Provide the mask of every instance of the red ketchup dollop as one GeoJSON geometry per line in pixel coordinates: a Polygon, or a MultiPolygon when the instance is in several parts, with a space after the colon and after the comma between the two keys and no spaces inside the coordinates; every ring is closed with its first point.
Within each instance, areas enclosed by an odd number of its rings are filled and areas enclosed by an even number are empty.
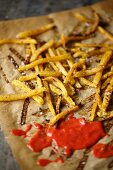
{"type": "Polygon", "coordinates": [[[113,145],[99,143],[97,144],[93,147],[93,153],[95,157],[100,158],[107,158],[113,156],[113,145]]]}
{"type": "MultiPolygon", "coordinates": [[[[32,125],[36,128],[36,132],[34,135],[30,140],[27,145],[31,150],[35,152],[39,152],[43,149],[47,147],[52,145],[52,141],[56,143],[56,150],[58,147],[62,147],[64,150],[64,155],[65,153],[67,157],[70,156],[73,151],[76,150],[87,148],[95,144],[98,140],[106,135],[106,134],[103,129],[102,124],[103,123],[95,121],[93,122],[86,122],[84,118],[77,119],[73,117],[70,117],[69,119],[61,121],[57,127],[45,127],[35,123],[32,125]]],[[[43,159],[39,161],[39,164],[43,166],[51,162],[51,160],[47,160],[43,159]]],[[[13,131],[13,134],[17,135],[17,134],[14,133],[14,129],[13,131]]],[[[18,136],[20,136],[19,133],[18,134],[18,136]]]]}
{"type": "Polygon", "coordinates": [[[39,159],[37,163],[38,164],[41,166],[45,166],[49,164],[50,163],[54,162],[58,162],[63,163],[64,161],[62,157],[58,157],[60,158],[57,158],[54,160],[43,159],[39,159]]]}
{"type": "Polygon", "coordinates": [[[25,130],[18,129],[14,129],[10,132],[14,135],[17,136],[21,136],[25,138],[26,137],[28,132],[31,130],[32,126],[33,125],[30,124],[26,125],[26,126],[25,130]]]}

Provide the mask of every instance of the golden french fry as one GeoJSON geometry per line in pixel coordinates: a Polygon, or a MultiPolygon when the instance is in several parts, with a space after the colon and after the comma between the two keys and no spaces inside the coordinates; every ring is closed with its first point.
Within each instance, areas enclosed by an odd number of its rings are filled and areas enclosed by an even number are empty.
{"type": "Polygon", "coordinates": [[[101,88],[102,89],[106,88],[106,87],[110,82],[111,78],[110,77],[106,79],[102,85],[101,88]]]}
{"type": "Polygon", "coordinates": [[[107,38],[112,41],[113,41],[113,35],[104,29],[103,27],[99,26],[98,25],[98,29],[100,33],[101,33],[107,38]]]}
{"type": "Polygon", "coordinates": [[[59,114],[60,110],[60,106],[62,98],[62,96],[60,95],[57,100],[56,105],[56,114],[59,114]]]}
{"type": "Polygon", "coordinates": [[[113,76],[110,81],[110,83],[107,87],[105,91],[102,105],[102,111],[105,112],[106,112],[109,102],[110,101],[113,90],[113,76]]]}
{"type": "Polygon", "coordinates": [[[19,45],[24,44],[37,44],[37,41],[35,39],[31,39],[27,38],[28,39],[0,39],[0,45],[7,44],[21,44],[19,45]]]}
{"type": "Polygon", "coordinates": [[[26,98],[35,96],[43,92],[44,91],[46,90],[44,88],[40,88],[40,89],[33,90],[26,93],[22,93],[18,94],[20,93],[14,94],[0,95],[0,102],[7,102],[5,101],[9,102],[7,101],[13,101],[26,99],[26,98]]]}
{"type": "Polygon", "coordinates": [[[56,114],[52,103],[50,92],[50,90],[48,84],[48,82],[44,80],[43,83],[47,91],[46,92],[46,98],[49,110],[50,110],[53,116],[57,115],[56,114]]]}
{"type": "Polygon", "coordinates": [[[52,120],[50,120],[50,125],[52,126],[59,121],[59,119],[65,118],[65,116],[72,112],[73,112],[79,109],[79,106],[76,106],[72,107],[68,109],[65,109],[67,110],[60,112],[62,113],[57,114],[55,117],[54,116],[52,120]]]}
{"type": "Polygon", "coordinates": [[[62,95],[67,96],[68,96],[67,90],[66,89],[64,85],[58,78],[52,77],[48,77],[43,80],[52,81],[54,85],[61,89],[62,93],[62,95]]]}
{"type": "Polygon", "coordinates": [[[94,120],[97,108],[98,104],[97,105],[97,101],[94,101],[90,115],[89,120],[92,121],[94,120]]]}
{"type": "Polygon", "coordinates": [[[38,35],[51,29],[56,25],[53,24],[50,24],[43,26],[35,30],[25,31],[18,34],[17,35],[16,37],[19,38],[24,38],[33,36],[38,35]]]}
{"type": "Polygon", "coordinates": [[[69,55],[63,55],[59,56],[55,56],[51,58],[47,57],[49,58],[42,58],[35,61],[29,64],[24,66],[20,66],[18,70],[19,71],[21,72],[22,71],[28,70],[35,67],[35,66],[46,63],[51,62],[61,61],[67,59],[71,58],[70,57],[69,55]]]}
{"type": "Polygon", "coordinates": [[[80,82],[88,86],[96,88],[96,85],[92,82],[88,80],[83,77],[78,78],[80,79],[80,82]]]}
{"type": "MultiPolygon", "coordinates": [[[[22,82],[21,82],[18,80],[13,80],[12,82],[12,86],[13,84],[16,88],[17,87],[26,92],[31,92],[32,90],[26,85],[22,82]]],[[[44,100],[39,96],[33,96],[32,98],[38,103],[42,105],[43,103],[44,105],[44,100]]],[[[42,88],[42,87],[41,86],[41,88],[42,88]]],[[[43,86],[43,88],[44,88],[44,87],[43,86]]],[[[42,92],[43,92],[43,91],[42,90],[42,92]]],[[[41,92],[40,91],[40,93],[41,93],[41,92]]]]}
{"type": "Polygon", "coordinates": [[[81,77],[93,75],[98,72],[104,69],[104,67],[105,66],[101,65],[100,66],[92,69],[86,70],[82,70],[75,73],[74,75],[75,79],[77,77],[81,77]]]}
{"type": "Polygon", "coordinates": [[[62,92],[59,88],[52,84],[49,84],[50,88],[52,92],[58,95],[61,95],[62,93],[62,92]]]}
{"type": "Polygon", "coordinates": [[[58,77],[62,74],[59,72],[57,72],[53,71],[55,72],[45,71],[40,71],[36,73],[32,73],[28,75],[24,76],[20,76],[19,79],[21,81],[26,81],[30,80],[35,79],[38,77],[36,76],[44,77],[48,77],[53,76],[54,77],[58,77]]]}
{"type": "MultiPolygon", "coordinates": [[[[56,63],[55,63],[57,67],[60,71],[62,73],[66,76],[67,74],[67,72],[63,66],[58,60],[56,63]]],[[[55,51],[56,52],[54,49],[50,48],[48,50],[49,54],[51,57],[52,58],[56,55],[55,51]]],[[[62,54],[64,55],[69,55],[67,54],[62,54]]],[[[57,54],[60,56],[61,54],[57,54]]],[[[70,58],[71,58],[71,57],[70,56],[70,58]]]]}
{"type": "Polygon", "coordinates": [[[86,60],[82,59],[81,60],[73,65],[70,69],[64,81],[65,85],[66,84],[69,82],[74,71],[76,71],[77,67],[82,65],[82,63],[83,65],[85,61],[86,60]]]}
{"type": "Polygon", "coordinates": [[[54,40],[51,40],[49,41],[36,50],[35,51],[33,55],[32,56],[30,61],[32,62],[35,61],[40,54],[52,46],[53,46],[54,42],[54,40]]]}
{"type": "MultiPolygon", "coordinates": [[[[103,65],[105,68],[110,59],[112,55],[112,51],[111,50],[106,52],[105,53],[101,59],[99,66],[103,65]]],[[[100,81],[102,76],[103,70],[102,70],[98,72],[97,72],[94,78],[93,82],[95,85],[99,85],[98,84],[100,81]]]]}

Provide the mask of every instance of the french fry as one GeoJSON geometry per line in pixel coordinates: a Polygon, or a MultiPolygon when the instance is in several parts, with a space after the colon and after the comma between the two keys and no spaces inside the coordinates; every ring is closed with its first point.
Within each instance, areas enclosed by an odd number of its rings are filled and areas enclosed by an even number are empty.
{"type": "MultiPolygon", "coordinates": [[[[111,50],[106,52],[105,53],[101,59],[99,66],[103,65],[105,68],[110,59],[112,55],[112,51],[111,50]]],[[[102,70],[98,72],[97,72],[94,78],[93,82],[95,85],[99,85],[98,84],[100,81],[102,76],[103,70],[102,70]]]]}
{"type": "Polygon", "coordinates": [[[50,88],[50,90],[54,93],[58,95],[61,95],[62,93],[62,92],[59,88],[52,84],[49,84],[50,88]]]}
{"type": "Polygon", "coordinates": [[[20,66],[18,70],[19,71],[21,72],[22,71],[28,70],[35,67],[35,66],[46,63],[51,62],[61,61],[67,59],[71,58],[70,57],[69,55],[63,55],[59,56],[56,56],[49,58],[50,57],[46,58],[42,58],[35,61],[29,64],[24,66],[20,66]]]}
{"type": "Polygon", "coordinates": [[[80,79],[80,82],[86,85],[91,87],[96,88],[96,85],[92,82],[88,80],[83,77],[78,78],[80,79]]]}
{"type": "Polygon", "coordinates": [[[53,24],[50,24],[43,26],[35,30],[25,31],[18,34],[17,35],[16,37],[19,38],[24,38],[33,36],[38,35],[51,29],[56,25],[53,24]]]}
{"type": "Polygon", "coordinates": [[[46,99],[48,106],[48,107],[54,117],[56,115],[55,110],[53,106],[51,98],[50,91],[48,84],[48,82],[44,80],[43,83],[47,91],[46,92],[46,99]]]}
{"type": "MultiPolygon", "coordinates": [[[[55,63],[51,62],[49,63],[55,71],[59,71],[59,70],[55,63]]],[[[46,58],[50,58],[51,57],[47,52],[46,54],[46,58]]]]}
{"type": "Polygon", "coordinates": [[[40,54],[52,46],[53,46],[54,42],[54,40],[51,40],[49,41],[43,45],[38,49],[36,50],[35,51],[32,57],[31,58],[30,62],[31,60],[31,62],[35,61],[40,54]]]}
{"type": "MultiPolygon", "coordinates": [[[[67,74],[67,72],[63,66],[58,60],[56,63],[55,63],[57,67],[60,71],[62,73],[66,76],[67,74]]],[[[55,51],[51,48],[48,49],[49,54],[51,57],[52,58],[56,55],[55,51]]],[[[62,54],[65,55],[69,55],[67,54],[62,54]]],[[[59,54],[59,56],[60,56],[60,55],[59,54]]],[[[70,58],[71,58],[71,57],[70,56],[70,58]]]]}
{"type": "Polygon", "coordinates": [[[101,89],[105,89],[106,87],[110,82],[111,78],[109,78],[111,77],[107,78],[104,82],[101,87],[101,89]]]}
{"type": "Polygon", "coordinates": [[[64,112],[63,110],[62,112],[58,114],[54,117],[52,118],[54,119],[50,120],[50,125],[52,126],[60,120],[61,119],[66,117],[64,116],[66,116],[70,113],[75,111],[79,109],[79,106],[75,106],[73,107],[72,107],[68,109],[67,108],[64,112]]]}
{"type": "Polygon", "coordinates": [[[62,98],[62,96],[60,95],[57,100],[56,105],[56,114],[59,114],[60,110],[60,106],[62,98]]]}
{"type": "Polygon", "coordinates": [[[93,20],[86,17],[78,12],[77,12],[73,14],[75,15],[74,16],[78,19],[84,22],[86,22],[93,23],[94,21],[93,20]]]}
{"type": "Polygon", "coordinates": [[[96,44],[91,44],[79,43],[75,43],[74,46],[77,47],[86,47],[90,48],[94,47],[98,47],[111,48],[112,47],[113,49],[113,45],[109,44],[100,44],[102,43],[98,44],[100,43],[96,44]]]}
{"type": "Polygon", "coordinates": [[[107,87],[105,91],[103,100],[102,105],[102,111],[105,112],[106,112],[109,102],[110,101],[113,90],[113,76],[110,81],[110,83],[107,87]]]}
{"type": "Polygon", "coordinates": [[[48,77],[53,76],[54,77],[58,77],[62,74],[59,72],[57,72],[53,71],[55,72],[45,71],[40,71],[36,73],[32,73],[28,75],[24,76],[20,76],[19,79],[21,81],[26,81],[34,79],[36,79],[38,75],[41,77],[48,77]]]}
{"type": "Polygon", "coordinates": [[[66,89],[64,85],[58,78],[52,77],[48,77],[43,80],[52,81],[54,85],[61,89],[62,93],[64,96],[68,96],[67,90],[66,89]]]}
{"type": "Polygon", "coordinates": [[[97,108],[98,105],[96,99],[93,104],[92,109],[90,115],[89,120],[92,121],[94,120],[97,108]]]}
{"type": "Polygon", "coordinates": [[[69,82],[74,71],[76,71],[77,67],[82,65],[85,61],[84,59],[81,59],[79,62],[75,63],[69,71],[64,81],[65,85],[66,84],[69,82]]]}
{"type": "MultiPolygon", "coordinates": [[[[22,82],[21,82],[18,80],[14,80],[12,81],[12,85],[14,85],[14,86],[19,88],[20,89],[26,92],[31,92],[32,90],[22,82]]],[[[38,94],[38,96],[33,96],[32,98],[38,103],[42,105],[43,103],[44,105],[44,100],[42,98],[42,96],[41,98],[38,94]]],[[[42,87],[41,86],[41,88],[42,88],[42,87]]],[[[39,89],[40,89],[40,88],[39,87],[39,89]]],[[[42,92],[43,94],[43,91],[42,92]]],[[[41,95],[41,92],[40,93],[41,95]]]]}
{"type": "Polygon", "coordinates": [[[71,107],[76,105],[75,104],[75,103],[70,96],[63,96],[63,97],[66,101],[71,107]]]}
{"type": "Polygon", "coordinates": [[[35,39],[31,39],[27,38],[28,39],[0,39],[0,45],[9,44],[21,44],[19,45],[24,44],[37,44],[37,41],[35,39]]]}
{"type": "Polygon", "coordinates": [[[99,67],[86,70],[82,70],[78,72],[77,71],[74,75],[75,79],[77,77],[81,77],[93,75],[98,72],[104,69],[104,66],[100,65],[99,67]]]}
{"type": "Polygon", "coordinates": [[[0,95],[0,102],[6,102],[7,101],[8,102],[13,101],[26,99],[26,98],[35,96],[43,92],[44,91],[46,90],[44,88],[40,89],[42,88],[34,90],[33,90],[26,93],[22,93],[18,94],[20,93],[14,94],[0,95]]]}
{"type": "Polygon", "coordinates": [[[112,41],[113,41],[113,35],[100,26],[98,26],[98,29],[100,33],[101,33],[107,38],[112,41]]]}

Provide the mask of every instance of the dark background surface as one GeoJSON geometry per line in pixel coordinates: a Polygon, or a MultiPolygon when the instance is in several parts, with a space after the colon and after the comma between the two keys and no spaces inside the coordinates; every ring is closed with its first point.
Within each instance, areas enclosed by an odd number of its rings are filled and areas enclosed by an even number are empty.
{"type": "MultiPolygon", "coordinates": [[[[97,2],[100,0],[0,0],[0,20],[6,20],[10,19],[21,18],[25,17],[43,15],[48,14],[52,12],[64,10],[82,6],[87,5],[89,5],[97,2]]],[[[2,132],[2,130],[0,130],[0,170],[20,170],[20,169],[16,161],[13,157],[9,147],[6,141],[2,132]]]]}

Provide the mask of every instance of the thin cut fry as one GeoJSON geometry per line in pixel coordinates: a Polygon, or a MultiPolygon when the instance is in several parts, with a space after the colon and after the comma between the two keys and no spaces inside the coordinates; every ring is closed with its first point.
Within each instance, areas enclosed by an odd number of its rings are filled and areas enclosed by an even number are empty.
{"type": "Polygon", "coordinates": [[[101,88],[102,89],[106,88],[106,87],[110,82],[111,78],[110,77],[106,79],[102,85],[101,88]]]}
{"type": "Polygon", "coordinates": [[[52,92],[58,95],[61,95],[62,93],[62,91],[54,85],[53,84],[49,84],[50,88],[52,92]]]}
{"type": "Polygon", "coordinates": [[[57,115],[56,114],[52,103],[50,92],[50,90],[48,84],[48,82],[44,80],[43,83],[47,91],[46,92],[46,98],[48,106],[53,116],[57,115]]]}
{"type": "Polygon", "coordinates": [[[66,101],[71,107],[76,105],[75,104],[75,103],[70,96],[63,96],[63,97],[66,101]]]}
{"type": "Polygon", "coordinates": [[[28,39],[0,39],[0,45],[7,44],[21,44],[19,45],[24,44],[37,44],[37,41],[35,39],[31,39],[27,38],[28,39]]]}
{"type": "Polygon", "coordinates": [[[110,99],[113,91],[113,76],[110,81],[110,83],[107,87],[105,91],[103,100],[102,107],[103,112],[106,112],[110,99]]]}
{"type": "MultiPolygon", "coordinates": [[[[63,66],[58,60],[56,63],[55,63],[58,68],[62,74],[63,73],[66,77],[67,73],[67,72],[63,66]]],[[[49,54],[51,57],[51,58],[55,56],[56,52],[55,54],[55,51],[51,48],[48,49],[49,54]]],[[[62,55],[66,55],[68,54],[64,54],[62,55]]],[[[57,54],[60,55],[62,54],[57,54]]],[[[70,56],[70,58],[71,58],[71,57],[70,56]]]]}
{"type": "Polygon", "coordinates": [[[25,99],[29,97],[31,97],[35,96],[44,91],[46,90],[44,88],[40,89],[42,88],[34,90],[33,90],[26,93],[22,93],[18,94],[20,93],[14,94],[0,95],[0,102],[7,102],[5,101],[9,102],[7,101],[13,101],[25,99]]]}
{"type": "MultiPolygon", "coordinates": [[[[105,53],[101,59],[99,66],[103,65],[105,68],[110,59],[112,55],[112,51],[108,51],[106,52],[105,53]]],[[[103,70],[102,70],[98,72],[97,72],[94,78],[93,82],[95,85],[99,85],[98,84],[100,81],[102,76],[103,70]]]]}
{"type": "Polygon", "coordinates": [[[89,76],[94,74],[104,69],[104,66],[100,65],[102,66],[100,66],[96,68],[94,68],[90,70],[91,69],[87,70],[82,70],[75,73],[74,75],[75,79],[76,77],[80,77],[89,76]]]}
{"type": "Polygon", "coordinates": [[[105,47],[109,48],[113,47],[113,45],[111,44],[89,44],[79,43],[75,43],[74,46],[77,47],[86,47],[90,48],[95,47],[105,47]]]}
{"type": "Polygon", "coordinates": [[[31,60],[31,62],[35,61],[40,54],[52,46],[53,46],[54,42],[54,40],[51,40],[49,41],[43,45],[38,49],[36,50],[35,51],[32,57],[31,58],[30,62],[31,60]]]}
{"type": "Polygon", "coordinates": [[[96,111],[98,105],[96,99],[93,104],[92,109],[91,111],[89,120],[92,121],[94,120],[96,111]]]}
{"type": "Polygon", "coordinates": [[[62,90],[62,94],[65,96],[69,96],[68,95],[67,91],[64,85],[58,78],[52,77],[48,77],[43,80],[52,81],[53,83],[53,84],[62,90]]]}
{"type": "Polygon", "coordinates": [[[59,77],[61,74],[62,73],[58,72],[53,71],[55,72],[45,71],[41,71],[40,73],[40,71],[36,73],[32,73],[28,75],[24,76],[20,76],[19,79],[21,81],[26,81],[31,80],[37,78],[37,76],[44,77],[51,77],[51,76],[55,77],[59,77]]]}
{"type": "Polygon", "coordinates": [[[56,114],[59,114],[60,110],[60,106],[62,98],[62,96],[60,95],[57,100],[56,105],[56,114]]]}
{"type": "Polygon", "coordinates": [[[68,55],[63,55],[59,56],[55,56],[51,58],[47,57],[49,58],[42,58],[35,61],[29,64],[24,66],[20,66],[18,70],[19,71],[21,72],[22,71],[28,70],[35,67],[35,66],[45,63],[52,62],[61,61],[66,59],[70,59],[70,56],[68,55]]]}
{"type": "Polygon", "coordinates": [[[50,122],[51,127],[52,126],[60,120],[58,119],[62,119],[63,118],[70,113],[79,109],[79,106],[74,106],[74,107],[67,109],[66,110],[61,112],[61,113],[58,114],[54,117],[53,118],[50,122]]]}
{"type": "Polygon", "coordinates": [[[35,30],[25,31],[18,34],[17,35],[16,37],[19,38],[23,38],[30,37],[36,35],[38,35],[51,29],[54,27],[54,24],[49,24],[44,26],[43,26],[35,30]]]}
{"type": "MultiPolygon", "coordinates": [[[[13,84],[16,88],[17,87],[26,92],[31,92],[32,90],[27,86],[23,83],[18,80],[13,80],[12,82],[12,86],[13,84]]],[[[32,98],[38,103],[42,105],[43,103],[44,105],[44,99],[43,101],[42,97],[38,96],[33,96],[32,98]]],[[[41,88],[42,88],[42,87],[41,86],[41,88]]],[[[43,88],[44,88],[44,87],[43,86],[43,88]]],[[[43,91],[42,90],[42,92],[43,92],[43,91]]],[[[41,92],[40,93],[41,95],[41,92]]]]}
{"type": "Polygon", "coordinates": [[[105,37],[106,35],[106,39],[107,38],[112,41],[113,41],[113,35],[100,26],[98,26],[99,33],[100,31],[105,37]]]}
{"type": "Polygon", "coordinates": [[[78,12],[77,11],[74,15],[75,17],[82,21],[91,23],[95,22],[91,19],[86,17],[78,12]]]}
{"type": "Polygon", "coordinates": [[[80,82],[88,86],[96,88],[96,85],[92,82],[88,80],[83,77],[78,78],[80,79],[80,82]]]}
{"type": "Polygon", "coordinates": [[[71,77],[71,75],[72,75],[75,70],[76,72],[76,69],[77,67],[82,65],[85,61],[86,60],[82,59],[80,61],[74,64],[68,73],[64,81],[65,85],[66,84],[70,81],[71,77]]]}

